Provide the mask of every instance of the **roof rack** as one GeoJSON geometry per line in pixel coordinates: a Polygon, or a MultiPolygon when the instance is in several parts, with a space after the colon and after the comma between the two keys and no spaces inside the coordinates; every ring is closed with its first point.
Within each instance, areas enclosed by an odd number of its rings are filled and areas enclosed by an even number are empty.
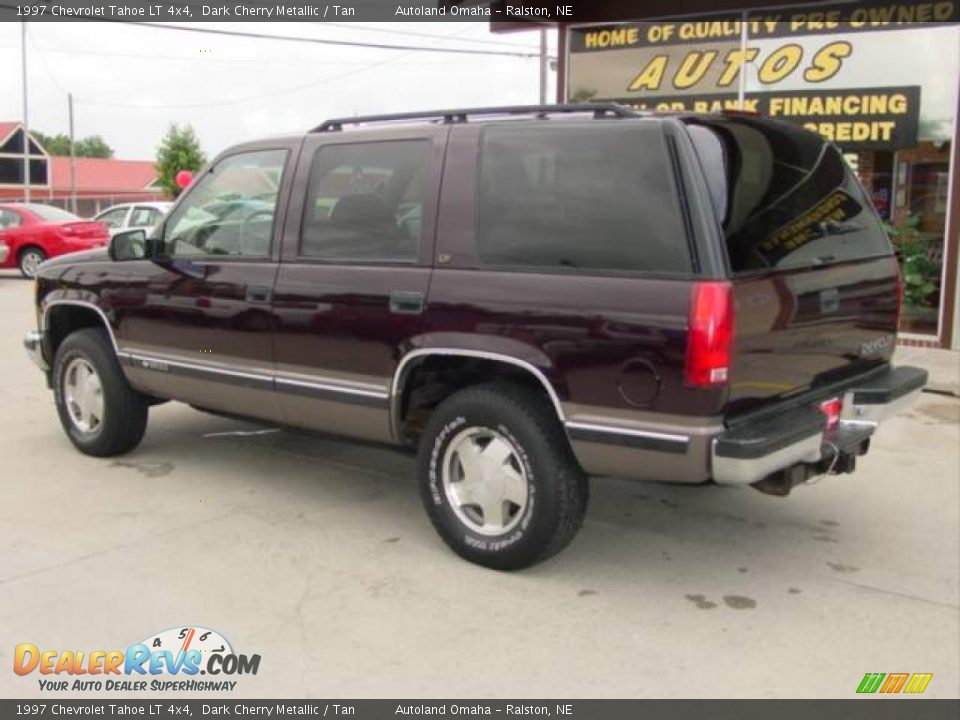
{"type": "Polygon", "coordinates": [[[470,117],[506,115],[533,115],[542,119],[551,114],[592,113],[595,119],[638,117],[642,114],[616,103],[581,103],[583,104],[527,105],[417,112],[338,118],[328,120],[313,129],[314,133],[340,131],[347,125],[355,125],[416,120],[430,120],[445,124],[466,123],[470,117]]]}

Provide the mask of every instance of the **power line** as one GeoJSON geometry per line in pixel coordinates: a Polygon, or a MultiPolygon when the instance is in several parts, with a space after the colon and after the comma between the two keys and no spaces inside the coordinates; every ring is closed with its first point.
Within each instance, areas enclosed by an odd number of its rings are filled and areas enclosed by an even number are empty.
{"type": "MultiPolygon", "coordinates": [[[[368,27],[361,25],[355,25],[347,23],[327,22],[317,24],[327,27],[327,26],[353,30],[360,32],[366,32],[388,34],[402,36],[435,39],[444,37],[434,34],[417,32],[405,30],[394,30],[377,27],[368,27]]],[[[495,45],[519,49],[524,48],[532,50],[539,49],[531,45],[524,45],[502,41],[492,40],[485,38],[460,38],[461,42],[466,42],[480,44],[495,45]]]]}
{"type": "MultiPolygon", "coordinates": [[[[138,59],[147,61],[206,62],[241,64],[289,64],[301,67],[321,67],[343,65],[349,66],[363,64],[356,60],[330,60],[318,62],[313,62],[298,58],[222,58],[211,55],[202,57],[178,55],[151,55],[103,51],[84,49],[71,49],[46,47],[37,45],[31,41],[34,48],[39,52],[72,55],[80,55],[138,59]]],[[[416,64],[440,64],[444,65],[469,63],[469,61],[437,60],[420,60],[416,64]]],[[[0,45],[0,48],[13,49],[14,45],[0,45]]]]}
{"type": "Polygon", "coordinates": [[[34,41],[33,33],[25,30],[25,34],[28,40],[30,45],[36,52],[41,61],[41,64],[45,72],[54,84],[63,94],[68,95],[69,91],[62,86],[53,72],[47,63],[44,55],[34,41]]]}
{"type": "Polygon", "coordinates": [[[372,49],[459,54],[481,56],[497,56],[531,58],[539,57],[539,53],[529,52],[516,52],[497,50],[484,50],[468,48],[442,48],[434,46],[414,45],[406,45],[325,39],[301,36],[283,36],[241,31],[173,25],[162,23],[151,23],[136,21],[128,21],[123,24],[172,31],[201,33],[213,35],[259,39],[273,41],[307,43],[345,47],[360,47],[372,49]]]}
{"type": "MultiPolygon", "coordinates": [[[[338,74],[290,87],[269,91],[264,91],[250,96],[206,102],[181,104],[169,104],[141,105],[126,103],[119,103],[93,98],[82,98],[84,104],[129,109],[192,109],[240,104],[247,102],[261,100],[266,97],[273,97],[320,86],[400,59],[407,56],[414,54],[414,51],[404,51],[338,74]]],[[[466,28],[441,39],[446,40],[455,37],[466,30],[466,28]]]]}

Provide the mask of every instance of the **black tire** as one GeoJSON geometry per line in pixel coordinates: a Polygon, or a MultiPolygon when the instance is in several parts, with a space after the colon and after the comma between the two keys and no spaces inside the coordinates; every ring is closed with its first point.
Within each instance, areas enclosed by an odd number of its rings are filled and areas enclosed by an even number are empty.
{"type": "MultiPolygon", "coordinates": [[[[432,412],[421,438],[419,450],[419,482],[422,501],[434,527],[449,547],[462,557],[474,563],[498,570],[522,569],[548,558],[568,545],[582,524],[588,503],[589,487],[587,479],[574,457],[553,407],[538,393],[521,386],[496,383],[467,388],[450,396],[432,412]],[[507,507],[515,511],[513,527],[500,534],[480,533],[459,516],[451,501],[443,473],[452,461],[449,448],[473,432],[482,434],[492,431],[516,450],[507,461],[526,474],[527,500],[524,508],[508,503],[507,507]]],[[[460,515],[475,512],[461,505],[460,515]]],[[[476,523],[486,522],[482,516],[476,523]]]]}
{"type": "Polygon", "coordinates": [[[101,329],[86,328],[74,332],[65,338],[57,350],[52,371],[52,377],[55,402],[61,423],[71,442],[84,454],[100,457],[108,457],[125,453],[136,447],[144,435],[148,414],[148,400],[131,388],[123,374],[108,336],[101,329]],[[102,398],[102,417],[94,428],[85,431],[78,426],[67,407],[65,391],[65,374],[76,360],[85,361],[95,372],[99,379],[102,398]]]}
{"type": "Polygon", "coordinates": [[[29,246],[22,249],[18,255],[18,267],[22,276],[28,279],[34,278],[35,273],[35,267],[47,259],[46,254],[39,248],[35,246],[29,246]]]}

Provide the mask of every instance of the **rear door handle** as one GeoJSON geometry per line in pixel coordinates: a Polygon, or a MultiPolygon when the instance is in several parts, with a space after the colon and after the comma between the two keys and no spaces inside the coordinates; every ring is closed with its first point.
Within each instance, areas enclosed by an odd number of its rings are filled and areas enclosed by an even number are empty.
{"type": "Polygon", "coordinates": [[[423,293],[417,292],[412,292],[396,291],[391,293],[390,297],[389,306],[391,313],[417,315],[422,314],[424,307],[424,297],[423,293]]]}
{"type": "Polygon", "coordinates": [[[267,304],[271,302],[272,294],[271,289],[266,286],[257,286],[248,286],[246,292],[246,302],[254,304],[267,304]]]}

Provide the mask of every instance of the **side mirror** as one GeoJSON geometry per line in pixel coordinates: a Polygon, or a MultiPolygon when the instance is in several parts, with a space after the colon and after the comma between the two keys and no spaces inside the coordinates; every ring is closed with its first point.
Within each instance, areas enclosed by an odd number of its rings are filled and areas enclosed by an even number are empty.
{"type": "Polygon", "coordinates": [[[146,249],[147,245],[145,229],[135,229],[117,233],[111,239],[108,252],[111,259],[115,261],[123,261],[144,259],[147,255],[146,249]]]}

